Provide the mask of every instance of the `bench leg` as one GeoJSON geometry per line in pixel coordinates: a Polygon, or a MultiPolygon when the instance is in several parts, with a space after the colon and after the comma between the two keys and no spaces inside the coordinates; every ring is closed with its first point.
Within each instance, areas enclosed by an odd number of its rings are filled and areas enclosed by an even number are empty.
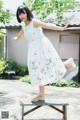
{"type": "Polygon", "coordinates": [[[22,120],[24,120],[24,105],[22,105],[22,120]]]}
{"type": "Polygon", "coordinates": [[[63,105],[63,120],[67,120],[67,106],[65,105],[63,105]]]}

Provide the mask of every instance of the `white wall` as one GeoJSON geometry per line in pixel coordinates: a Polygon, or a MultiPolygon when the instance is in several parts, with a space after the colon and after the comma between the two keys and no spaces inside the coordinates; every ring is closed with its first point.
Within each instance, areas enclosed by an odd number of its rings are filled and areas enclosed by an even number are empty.
{"type": "MultiPolygon", "coordinates": [[[[65,60],[71,57],[73,57],[76,63],[77,65],[78,63],[79,47],[79,36],[75,34],[69,34],[71,33],[67,31],[65,32],[60,32],[49,30],[44,29],[44,33],[49,39],[50,40],[57,51],[61,58],[61,59],[65,60]]],[[[23,39],[25,38],[23,37],[19,40],[18,41],[14,41],[13,38],[14,37],[18,34],[19,30],[20,29],[8,29],[7,32],[7,36],[8,34],[7,38],[8,44],[7,42],[8,47],[7,51],[8,55],[7,57],[10,59],[11,58],[15,60],[20,64],[25,65],[27,65],[27,50],[28,52],[27,47],[28,43],[27,40],[23,39]]]]}
{"type": "Polygon", "coordinates": [[[20,37],[22,38],[17,41],[13,40],[13,39],[19,32],[19,30],[15,29],[11,29],[9,30],[8,30],[7,34],[8,34],[7,38],[7,42],[8,48],[7,46],[8,50],[7,48],[8,57],[7,55],[8,59],[12,59],[11,58],[18,62],[20,64],[27,65],[27,42],[24,38],[24,36],[20,37]]]}

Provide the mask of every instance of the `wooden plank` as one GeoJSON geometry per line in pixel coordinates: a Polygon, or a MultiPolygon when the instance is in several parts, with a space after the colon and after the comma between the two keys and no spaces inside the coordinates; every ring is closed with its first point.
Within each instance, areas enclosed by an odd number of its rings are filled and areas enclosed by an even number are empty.
{"type": "Polygon", "coordinates": [[[52,105],[57,106],[64,105],[68,105],[70,104],[63,102],[65,103],[53,103],[49,102],[51,103],[47,102],[43,101],[45,102],[34,102],[28,103],[24,103],[21,101],[20,100],[20,105],[28,106],[32,106],[39,105],[37,106],[48,105],[52,105]]]}

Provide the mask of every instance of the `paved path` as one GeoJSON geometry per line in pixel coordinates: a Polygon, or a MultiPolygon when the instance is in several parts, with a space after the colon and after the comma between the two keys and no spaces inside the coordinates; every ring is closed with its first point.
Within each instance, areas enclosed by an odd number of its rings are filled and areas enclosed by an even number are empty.
{"type": "MultiPolygon", "coordinates": [[[[6,92],[6,94],[2,96],[0,96],[0,120],[4,120],[5,119],[1,119],[1,111],[9,111],[9,120],[21,120],[21,110],[20,101],[24,101],[28,102],[31,101],[32,98],[38,93],[38,89],[37,87],[33,87],[29,84],[22,82],[18,80],[0,80],[0,92],[6,92]]],[[[64,101],[69,103],[68,110],[68,120],[80,120],[80,88],[61,87],[57,87],[48,86],[44,87],[46,88],[46,101],[59,102],[64,101]]],[[[42,119],[49,120],[55,120],[61,118],[62,118],[62,117],[61,113],[59,113],[51,108],[47,106],[44,106],[38,109],[38,110],[33,112],[26,116],[25,115],[25,120],[33,119],[36,120],[34,119],[41,120],[39,119],[44,120],[42,119]]],[[[25,110],[28,110],[32,107],[30,106],[26,107],[25,106],[25,110]]]]}

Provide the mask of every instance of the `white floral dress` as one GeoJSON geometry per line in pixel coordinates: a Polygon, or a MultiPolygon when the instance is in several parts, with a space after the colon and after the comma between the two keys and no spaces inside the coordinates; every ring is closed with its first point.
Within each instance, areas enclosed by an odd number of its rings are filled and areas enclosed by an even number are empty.
{"type": "Polygon", "coordinates": [[[27,62],[29,74],[31,83],[31,85],[39,86],[44,85],[55,82],[56,80],[60,80],[64,75],[66,73],[66,69],[60,58],[55,49],[50,41],[44,34],[41,27],[33,27],[33,20],[28,24],[30,25],[24,26],[26,25],[22,24],[22,28],[24,31],[24,35],[28,42],[28,54],[27,58],[28,64],[27,62]]]}

